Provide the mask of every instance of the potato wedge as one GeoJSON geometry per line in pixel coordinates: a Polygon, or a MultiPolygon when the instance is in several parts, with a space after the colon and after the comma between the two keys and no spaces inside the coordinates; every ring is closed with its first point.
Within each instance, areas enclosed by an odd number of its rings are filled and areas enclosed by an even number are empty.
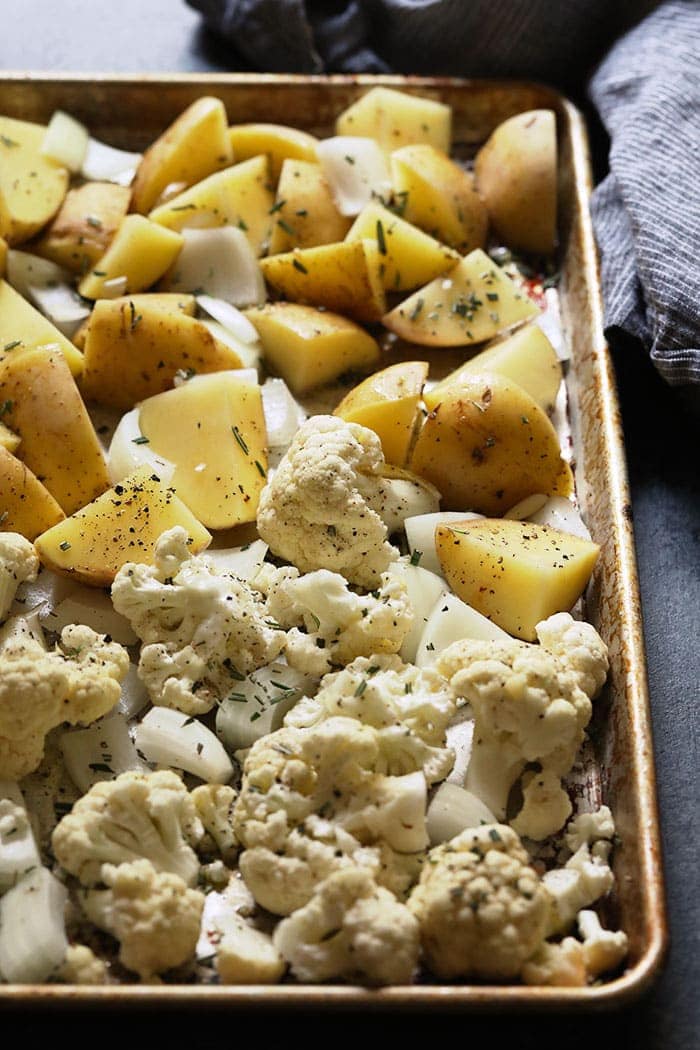
{"type": "MultiPolygon", "coordinates": [[[[121,297],[108,301],[124,303],[132,302],[136,311],[142,314],[144,309],[148,310],[152,308],[175,314],[182,313],[194,318],[196,310],[196,301],[194,295],[183,293],[158,292],[156,293],[138,293],[134,295],[121,297]]],[[[72,343],[83,352],[90,322],[89,316],[72,337],[72,343]]]]}
{"type": "Polygon", "coordinates": [[[584,591],[600,554],[598,544],[547,526],[505,519],[482,519],[455,525],[439,525],[436,531],[437,550],[445,578],[458,596],[510,634],[528,641],[536,641],[535,625],[555,613],[569,610],[584,591]]]}
{"type": "Polygon", "coordinates": [[[129,208],[130,190],[126,187],[106,182],[88,182],[78,188],[69,190],[59,211],[42,237],[33,247],[37,254],[53,261],[73,273],[82,274],[97,264],[108,248],[129,208]]]}
{"type": "Polygon", "coordinates": [[[169,389],[177,372],[183,370],[198,373],[240,368],[242,364],[238,354],[230,347],[218,341],[202,323],[182,313],[141,305],[128,299],[97,301],[90,319],[85,344],[85,367],[81,383],[84,398],[125,411],[144,399],[169,389]]]}
{"type": "Polygon", "coordinates": [[[164,228],[140,215],[129,215],[122,222],[107,251],[81,281],[78,288],[79,294],[90,299],[99,299],[105,295],[105,283],[115,278],[126,277],[126,292],[139,292],[149,287],[171,267],[181,249],[184,240],[180,234],[164,228]]]}
{"type": "Polygon", "coordinates": [[[406,462],[420,412],[419,402],[429,367],[428,362],[412,361],[398,363],[373,374],[351,390],[338,405],[333,413],[347,421],[359,424],[373,430],[380,438],[385,459],[389,463],[402,467],[406,462]]]}
{"type": "Polygon", "coordinates": [[[37,310],[5,281],[0,279],[0,364],[13,355],[42,346],[51,346],[60,349],[66,360],[73,375],[80,375],[83,367],[83,356],[73,343],[66,338],[46,317],[37,310]]]}
{"type": "Polygon", "coordinates": [[[335,204],[330,188],[319,164],[296,160],[285,160],[282,165],[274,208],[272,229],[269,246],[269,254],[273,255],[288,251],[296,247],[305,248],[342,241],[351,226],[352,220],[342,215],[335,204]]]}
{"type": "Polygon", "coordinates": [[[449,152],[451,141],[451,108],[445,104],[389,88],[377,87],[371,89],[339,115],[336,121],[336,135],[366,136],[375,139],[387,152],[407,144],[428,143],[445,152],[449,152]]]}
{"type": "Polygon", "coordinates": [[[149,148],[145,153],[137,170],[132,189],[132,210],[145,214],[151,210],[164,189],[173,182],[188,187],[232,163],[233,153],[228,133],[226,111],[220,99],[204,95],[188,106],[149,148]]]}
{"type": "Polygon", "coordinates": [[[45,126],[2,116],[0,120],[0,235],[12,246],[20,244],[39,232],[59,209],[68,188],[69,174],[66,168],[41,154],[41,148],[46,130],[45,126]]]}
{"type": "Polygon", "coordinates": [[[497,127],[476,156],[475,172],[478,189],[486,204],[494,230],[508,246],[520,250],[549,254],[555,248],[557,200],[557,150],[555,114],[550,110],[533,110],[511,117],[497,127]]]}
{"type": "Polygon", "coordinates": [[[152,565],[156,541],[162,533],[176,526],[187,529],[193,554],[203,550],[211,541],[211,535],[196,519],[182,501],[151,471],[144,469],[135,472],[70,517],[42,533],[36,540],[36,547],[43,565],[60,574],[71,577],[91,586],[108,587],[122,565],[130,560],[152,565]]]}
{"type": "Polygon", "coordinates": [[[381,257],[380,268],[384,289],[397,292],[409,291],[430,281],[451,269],[459,259],[459,254],[379,204],[374,202],[367,205],[357,218],[347,235],[346,240],[351,241],[367,239],[375,239],[381,257]]]}
{"type": "Polygon", "coordinates": [[[56,501],[26,465],[14,456],[4,445],[0,444],[0,528],[4,531],[14,531],[33,541],[38,535],[64,519],[65,515],[56,501]]]}
{"type": "Polygon", "coordinates": [[[314,307],[285,302],[276,302],[245,311],[245,315],[257,329],[263,348],[265,363],[270,370],[283,378],[294,394],[300,395],[332,381],[348,371],[367,371],[379,360],[380,352],[376,341],[361,327],[354,322],[329,311],[321,311],[314,307]]]}
{"type": "Polygon", "coordinates": [[[474,186],[473,176],[454,162],[443,152],[429,145],[415,145],[396,150],[391,156],[392,181],[395,197],[405,219],[431,234],[435,238],[464,254],[485,245],[488,223],[488,215],[484,204],[474,186]]]}
{"type": "Polygon", "coordinates": [[[260,260],[264,278],[281,297],[294,302],[309,303],[367,322],[378,321],[385,310],[385,297],[380,272],[381,258],[376,243],[370,240],[343,242],[306,249],[299,249],[260,260]]]}
{"type": "Polygon", "coordinates": [[[231,126],[227,132],[235,161],[240,162],[262,154],[268,157],[271,181],[277,184],[285,159],[316,162],[316,147],[319,140],[314,136],[302,130],[272,123],[251,123],[231,126]]]}
{"type": "Polygon", "coordinates": [[[406,340],[421,345],[444,346],[472,345],[484,341],[539,313],[539,307],[482,250],[476,249],[459,262],[454,268],[413,294],[383,318],[385,326],[406,340]]]}
{"type": "Polygon", "coordinates": [[[494,373],[469,376],[461,385],[447,390],[442,400],[428,416],[414,446],[410,464],[412,470],[432,482],[443,495],[443,510],[469,510],[488,515],[500,515],[532,493],[558,494],[562,465],[558,436],[550,420],[533,399],[519,386],[494,373]]]}
{"type": "Polygon", "coordinates": [[[64,356],[58,349],[38,348],[9,358],[0,365],[0,403],[9,406],[2,419],[20,437],[19,457],[42,482],[66,514],[70,514],[92,500],[109,486],[106,462],[95,430],[64,356]]]}

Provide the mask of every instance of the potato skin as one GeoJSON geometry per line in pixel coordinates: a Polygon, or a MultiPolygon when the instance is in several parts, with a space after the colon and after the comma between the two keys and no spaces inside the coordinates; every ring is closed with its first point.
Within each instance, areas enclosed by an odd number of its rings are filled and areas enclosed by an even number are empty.
{"type": "Polygon", "coordinates": [[[77,274],[83,274],[90,266],[94,266],[106,251],[128,211],[131,194],[128,188],[105,182],[89,182],[80,187],[69,190],[59,211],[36,246],[37,254],[49,259],[77,274]]]}
{"type": "Polygon", "coordinates": [[[32,542],[41,533],[64,519],[65,515],[56,501],[30,470],[5,447],[0,443],[0,512],[3,530],[17,532],[32,542]]]}

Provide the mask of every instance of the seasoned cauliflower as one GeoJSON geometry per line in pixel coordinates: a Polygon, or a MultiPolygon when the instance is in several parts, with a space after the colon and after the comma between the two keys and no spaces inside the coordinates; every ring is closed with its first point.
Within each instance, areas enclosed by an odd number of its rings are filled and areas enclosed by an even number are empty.
{"type": "Polygon", "coordinates": [[[273,553],[290,562],[304,573],[323,568],[340,574],[353,584],[368,588],[376,587],[390,562],[398,558],[398,552],[388,541],[388,530],[380,514],[384,490],[380,474],[384,461],[380,440],[373,431],[333,416],[319,415],[309,420],[299,429],[273,477],[261,492],[257,518],[258,531],[273,553]]]}
{"type": "Polygon", "coordinates": [[[0,895],[16,883],[26,871],[42,864],[27,810],[18,786],[0,783],[0,895]]]}
{"type": "Polygon", "coordinates": [[[558,943],[543,942],[530,959],[525,962],[520,976],[526,985],[534,985],[564,987],[580,987],[586,985],[588,976],[583,945],[576,938],[567,937],[558,943]]]}
{"type": "Polygon", "coordinates": [[[0,623],[7,616],[18,588],[22,582],[35,580],[39,569],[39,559],[33,544],[16,532],[0,532],[0,623]]]}
{"type": "Polygon", "coordinates": [[[589,907],[610,891],[614,882],[613,873],[604,858],[591,852],[588,844],[584,843],[562,868],[555,868],[548,871],[543,875],[542,880],[553,902],[548,925],[548,935],[566,932],[574,922],[579,911],[589,907]]]}
{"type": "MultiPolygon", "coordinates": [[[[609,844],[604,851],[606,856],[611,844],[610,842],[615,834],[615,826],[610,809],[606,806],[601,806],[598,810],[580,814],[570,821],[565,830],[565,842],[572,854],[577,852],[582,845],[590,845],[595,847],[604,843],[609,844]]],[[[601,850],[595,849],[597,855],[602,855],[601,850]]]]}
{"type": "Polygon", "coordinates": [[[289,664],[300,671],[321,676],[335,666],[343,666],[359,656],[398,652],[412,624],[413,612],[403,581],[387,573],[381,575],[377,589],[367,595],[359,595],[350,590],[344,578],[336,573],[323,569],[300,576],[296,568],[279,569],[268,591],[267,607],[272,618],[284,628],[289,628],[286,639],[286,657],[289,664]]]}
{"type": "Polygon", "coordinates": [[[325,677],[316,696],[302,698],[285,717],[285,725],[305,729],[336,716],[350,717],[377,730],[381,756],[376,771],[396,776],[422,769],[429,785],[446,778],[454,762],[454,752],[445,746],[445,730],[456,710],[456,705],[440,675],[430,668],[422,669],[403,663],[398,656],[374,655],[356,659],[343,670],[325,677]]]}
{"type": "Polygon", "coordinates": [[[188,548],[187,532],[177,526],[163,534],[156,544],[154,566],[128,563],[121,568],[112,586],[112,598],[116,611],[125,616],[143,643],[139,666],[139,676],[146,686],[154,704],[176,708],[191,716],[206,713],[218,702],[225,699],[244,675],[272,661],[284,648],[284,634],[266,622],[266,610],[260,595],[230,573],[218,571],[214,563],[204,555],[192,556],[188,548]]]}
{"type": "Polygon", "coordinates": [[[238,847],[238,842],[233,827],[233,808],[237,795],[236,791],[228,785],[207,783],[199,786],[192,791],[191,796],[196,812],[202,823],[206,836],[198,846],[210,852],[217,851],[225,861],[232,861],[235,857],[238,847]]]}
{"type": "Polygon", "coordinates": [[[108,969],[106,963],[96,955],[87,945],[77,944],[68,945],[65,959],[59,975],[60,981],[67,984],[82,985],[103,985],[108,983],[108,969]]]}
{"type": "Polygon", "coordinates": [[[419,921],[423,951],[433,974],[443,978],[473,977],[504,979],[517,977],[525,961],[531,957],[544,940],[550,907],[549,897],[516,833],[508,826],[494,824],[466,830],[450,841],[431,850],[418,883],[410,895],[408,906],[419,921]]]}
{"type": "Polygon", "coordinates": [[[42,759],[46,734],[64,721],[73,724],[93,722],[111,710],[120,699],[120,684],[129,669],[128,651],[82,624],[63,628],[59,643],[54,650],[48,652],[30,631],[18,632],[4,644],[0,653],[0,779],[18,780],[37,768],[42,759]]]}
{"type": "Polygon", "coordinates": [[[370,985],[399,985],[411,983],[417,969],[420,942],[418,922],[405,905],[401,904],[389,891],[377,885],[366,870],[343,869],[334,873],[319,885],[309,902],[280,923],[273,934],[273,943],[288,962],[295,977],[302,982],[317,982],[332,979],[342,979],[370,985]]]}
{"type": "Polygon", "coordinates": [[[178,874],[189,886],[196,882],[200,864],[191,846],[201,841],[203,830],[192,799],[180,778],[170,770],[146,773],[127,772],[110,781],[98,782],[74,805],[70,813],[63,817],[54,830],[52,838],[53,851],[59,863],[84,885],[90,886],[100,881],[103,865],[117,865],[146,858],[157,871],[178,874]]]}
{"type": "Polygon", "coordinates": [[[171,872],[157,871],[148,860],[139,859],[117,865],[103,864],[99,881],[107,886],[106,890],[87,890],[81,894],[82,907],[89,919],[120,941],[119,959],[126,968],[136,973],[144,980],[183,964],[194,955],[199,933],[205,895],[188,887],[181,877],[171,872]]]}
{"type": "Polygon", "coordinates": [[[628,948],[628,939],[625,933],[621,931],[611,931],[602,928],[598,915],[593,910],[581,910],[577,917],[578,932],[583,939],[583,951],[588,978],[594,978],[618,966],[627,954],[628,948]]]}
{"type": "Polygon", "coordinates": [[[559,781],[571,768],[592,713],[591,700],[607,673],[607,654],[604,644],[590,624],[574,622],[570,615],[561,613],[537,625],[540,646],[516,640],[483,642],[467,639],[455,643],[437,658],[436,669],[447,678],[455,696],[470,702],[475,716],[474,741],[465,786],[480,797],[499,818],[504,819],[509,791],[528,763],[539,762],[542,776],[528,779],[524,806],[515,825],[519,833],[538,840],[559,831],[572,809],[559,781]]]}

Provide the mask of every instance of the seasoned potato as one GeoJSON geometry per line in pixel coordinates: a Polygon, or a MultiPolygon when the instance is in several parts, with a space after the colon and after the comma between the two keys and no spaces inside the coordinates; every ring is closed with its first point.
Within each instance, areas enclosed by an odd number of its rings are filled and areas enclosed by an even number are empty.
{"type": "MultiPolygon", "coordinates": [[[[0,445],[12,453],[16,452],[21,440],[17,434],[8,427],[5,423],[0,420],[0,445]]],[[[6,402],[0,405],[0,415],[4,415],[8,411],[6,402]]]]}
{"type": "Polygon", "coordinates": [[[8,357],[0,366],[0,403],[7,407],[2,419],[20,437],[19,457],[42,482],[64,511],[69,514],[83,506],[108,487],[109,481],[105,460],[96,433],[64,356],[58,349],[39,348],[8,357]]]}
{"type": "Polygon", "coordinates": [[[429,145],[415,145],[396,150],[391,156],[392,179],[394,194],[402,210],[403,217],[438,239],[465,254],[485,244],[489,217],[484,204],[475,188],[472,175],[453,162],[445,153],[429,145]]]}
{"type": "Polygon", "coordinates": [[[285,160],[282,165],[273,217],[273,223],[269,247],[269,255],[285,252],[297,247],[304,248],[342,241],[349,229],[352,220],[342,215],[337,208],[328,183],[319,164],[296,160],[285,160]]]}
{"type": "Polygon", "coordinates": [[[149,287],[169,269],[182,248],[183,239],[180,234],[164,228],[140,215],[129,215],[124,219],[106,252],[80,282],[78,290],[81,295],[90,299],[97,299],[103,296],[105,283],[115,278],[126,277],[126,292],[137,292],[149,287]]]}
{"type": "Polygon", "coordinates": [[[140,469],[70,517],[44,532],[36,540],[36,547],[43,564],[54,571],[96,587],[110,586],[122,565],[129,561],[152,564],[156,542],[162,533],[178,525],[186,529],[190,538],[192,552],[196,554],[211,543],[211,535],[197,520],[175,493],[148,469],[140,469]]]}
{"type": "Polygon", "coordinates": [[[442,493],[444,510],[468,510],[490,515],[502,514],[520,500],[534,493],[558,494],[562,467],[558,437],[548,417],[523,389],[499,375],[485,373],[467,377],[460,385],[447,390],[442,400],[428,416],[415,444],[410,465],[412,470],[432,482],[442,493]]]}
{"type": "Polygon", "coordinates": [[[477,186],[486,203],[490,219],[495,231],[510,248],[547,254],[555,250],[557,193],[557,152],[555,116],[551,110],[533,110],[510,118],[498,126],[477,155],[475,163],[477,186]]]}
{"type": "Polygon", "coordinates": [[[359,214],[347,236],[348,241],[375,239],[381,257],[380,268],[384,289],[391,291],[409,291],[430,281],[454,267],[459,258],[459,254],[379,204],[372,202],[359,214]]]}
{"type": "Polygon", "coordinates": [[[445,104],[384,87],[377,87],[371,89],[339,115],[336,122],[336,134],[374,138],[387,152],[407,144],[428,143],[445,152],[449,151],[451,142],[451,108],[445,104]]]}
{"type": "Polygon", "coordinates": [[[375,431],[380,438],[385,459],[388,463],[403,466],[406,462],[420,411],[419,400],[428,372],[428,363],[419,361],[398,363],[371,375],[348,393],[333,412],[348,422],[357,423],[375,431]]]}
{"type": "Polygon", "coordinates": [[[303,394],[335,379],[349,371],[366,371],[378,362],[380,352],[377,343],[365,330],[352,321],[331,312],[295,303],[277,302],[244,312],[257,330],[263,347],[264,361],[270,370],[280,375],[295,394],[303,394]]]}
{"type": "Polygon", "coordinates": [[[42,237],[34,246],[36,253],[77,274],[83,274],[103,256],[129,210],[130,190],[126,187],[106,182],[89,182],[78,188],[69,190],[59,211],[42,237]]]}
{"type": "MultiPolygon", "coordinates": [[[[196,301],[194,295],[183,293],[159,292],[155,293],[140,293],[130,296],[123,296],[108,301],[120,303],[133,303],[136,312],[142,314],[144,309],[154,308],[165,312],[180,313],[193,317],[196,311],[196,301]]],[[[72,338],[72,343],[83,352],[90,322],[90,315],[81,325],[72,338]]]]}
{"type": "Polygon", "coordinates": [[[318,139],[314,136],[299,129],[270,123],[251,123],[235,125],[229,128],[228,135],[235,161],[239,162],[264,154],[269,160],[271,181],[277,183],[284,161],[288,159],[315,162],[318,139]]]}
{"type": "Polygon", "coordinates": [[[422,345],[443,346],[469,345],[482,342],[539,313],[539,307],[482,250],[477,249],[464,258],[452,269],[412,295],[383,318],[385,326],[406,340],[422,345]]]}
{"type": "Polygon", "coordinates": [[[51,346],[60,349],[66,360],[73,375],[80,375],[83,367],[83,356],[72,342],[67,339],[51,322],[20,295],[5,280],[0,280],[0,365],[12,355],[41,346],[51,346]]]}
{"type": "Polygon", "coordinates": [[[230,347],[218,341],[202,323],[178,311],[157,309],[128,299],[97,301],[91,316],[85,343],[85,367],[80,386],[85,398],[123,410],[131,409],[136,403],[170,388],[177,371],[210,372],[243,367],[238,354],[230,347]]]}
{"type": "Polygon", "coordinates": [[[364,240],[352,242],[343,242],[306,249],[299,249],[260,260],[263,275],[274,290],[281,296],[294,302],[311,303],[366,322],[378,321],[381,317],[386,306],[380,270],[381,257],[375,242],[364,240]]]}
{"type": "Polygon", "coordinates": [[[0,118],[0,235],[11,245],[21,244],[40,231],[59,209],[67,190],[69,178],[68,170],[40,152],[46,130],[45,126],[4,117],[0,118]]]}
{"type": "Polygon", "coordinates": [[[40,534],[62,520],[65,516],[59,505],[44,486],[24,463],[15,457],[4,445],[0,443],[0,522],[2,530],[17,532],[32,541],[40,534]]]}
{"type": "Polygon", "coordinates": [[[589,580],[598,558],[599,548],[595,543],[547,526],[505,519],[483,519],[463,522],[457,525],[439,525],[436,530],[437,551],[445,578],[459,597],[509,633],[527,641],[536,641],[535,625],[555,613],[569,610],[581,595],[589,580]]]}
{"type": "Polygon", "coordinates": [[[7,260],[8,246],[6,240],[2,237],[0,237],[0,279],[4,276],[6,268],[7,260]]]}
{"type": "Polygon", "coordinates": [[[454,371],[424,395],[425,404],[431,410],[439,403],[447,390],[460,384],[463,379],[480,372],[495,372],[518,384],[547,412],[552,411],[562,377],[561,366],[555,351],[545,334],[537,325],[529,324],[519,329],[512,335],[488,347],[454,371]]]}

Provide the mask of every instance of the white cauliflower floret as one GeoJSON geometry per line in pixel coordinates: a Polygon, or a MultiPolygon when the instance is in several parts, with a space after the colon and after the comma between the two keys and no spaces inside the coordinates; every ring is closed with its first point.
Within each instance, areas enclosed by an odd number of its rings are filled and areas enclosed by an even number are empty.
{"type": "Polygon", "coordinates": [[[381,575],[377,589],[367,595],[359,595],[350,590],[346,580],[339,574],[323,569],[300,576],[297,569],[280,569],[269,587],[267,605],[270,616],[284,628],[290,628],[286,640],[286,655],[288,663],[299,670],[318,675],[324,674],[334,666],[343,666],[359,656],[398,652],[413,622],[413,611],[403,581],[387,573],[381,575]]]}
{"type": "MultiPolygon", "coordinates": [[[[0,797],[0,894],[12,886],[30,869],[42,865],[27,810],[17,788],[18,797],[0,797]]],[[[5,786],[0,782],[0,792],[5,791],[5,786]]]]}
{"type": "Polygon", "coordinates": [[[388,541],[388,530],[380,515],[383,487],[380,472],[385,463],[380,441],[375,432],[356,424],[348,423],[337,417],[320,415],[312,418],[299,429],[273,477],[261,492],[257,518],[258,531],[273,553],[290,562],[304,573],[323,568],[342,574],[350,583],[369,588],[375,587],[390,562],[398,558],[398,552],[388,541]]]}
{"type": "Polygon", "coordinates": [[[53,851],[59,863],[88,887],[99,882],[104,864],[118,865],[146,857],[157,871],[178,874],[189,886],[196,882],[199,869],[198,860],[191,846],[201,841],[203,830],[192,799],[180,778],[170,770],[146,773],[127,772],[110,781],[98,782],[75,803],[70,813],[63,817],[54,830],[52,838],[53,851]]]}
{"type": "Polygon", "coordinates": [[[399,985],[411,983],[417,969],[420,941],[418,923],[406,906],[398,902],[388,890],[378,886],[367,871],[346,869],[335,872],[319,885],[309,902],[278,925],[273,936],[274,944],[289,963],[294,976],[301,982],[317,982],[332,979],[342,979],[370,985],[399,985]]]}
{"type": "Polygon", "coordinates": [[[355,659],[345,670],[325,676],[316,697],[302,698],[285,717],[285,724],[299,728],[308,728],[334,716],[350,717],[377,729],[381,755],[376,771],[396,776],[422,769],[429,785],[445,778],[453,766],[455,753],[444,745],[446,729],[456,710],[456,704],[446,687],[444,679],[431,668],[422,669],[403,663],[399,656],[374,655],[355,659]]]}
{"type": "Polygon", "coordinates": [[[528,763],[539,763],[542,777],[528,780],[529,798],[517,821],[518,832],[532,838],[544,838],[558,831],[572,810],[561,787],[557,790],[555,781],[570,771],[592,713],[591,700],[605,676],[607,661],[605,646],[591,626],[578,624],[586,631],[573,630],[570,614],[559,614],[536,626],[541,645],[515,640],[486,642],[467,639],[455,643],[437,658],[435,668],[447,678],[455,695],[470,702],[475,716],[474,740],[465,786],[480,797],[499,818],[504,819],[509,791],[528,763]],[[547,804],[546,809],[533,804],[538,793],[547,804]],[[561,642],[570,637],[575,645],[570,652],[561,642]]]}
{"type": "Polygon", "coordinates": [[[3,531],[0,535],[0,623],[7,616],[18,588],[22,582],[35,580],[39,569],[39,559],[34,545],[18,533],[3,531]]]}
{"type": "Polygon", "coordinates": [[[547,934],[564,933],[573,923],[581,910],[589,907],[610,891],[614,882],[614,876],[605,859],[592,854],[588,845],[584,843],[562,868],[556,868],[546,872],[541,878],[553,902],[547,934]]]}
{"type": "Polygon", "coordinates": [[[148,860],[140,859],[118,865],[106,864],[102,866],[100,881],[107,886],[107,890],[88,890],[80,897],[83,909],[90,920],[120,941],[119,959],[126,968],[136,973],[144,980],[183,964],[194,955],[199,934],[205,894],[191,888],[176,874],[156,870],[148,860]]]}
{"type": "Polygon", "coordinates": [[[431,850],[417,886],[412,891],[407,905],[419,920],[423,952],[433,973],[441,978],[474,977],[497,979],[514,978],[544,940],[550,907],[549,897],[516,833],[508,826],[494,824],[466,830],[450,841],[431,850]]]}
{"type": "Polygon", "coordinates": [[[617,967],[626,956],[628,949],[628,938],[624,932],[606,930],[602,928],[598,915],[593,910],[581,910],[577,917],[578,932],[583,939],[583,950],[588,978],[595,978],[601,974],[617,967]]]}
{"type": "Polygon", "coordinates": [[[116,706],[121,694],[120,684],[129,669],[129,654],[123,647],[83,625],[71,625],[63,629],[58,646],[50,652],[29,633],[20,633],[3,647],[0,657],[0,779],[17,780],[34,771],[41,762],[46,734],[61,723],[92,723],[116,706]]]}
{"type": "Polygon", "coordinates": [[[206,836],[199,846],[211,852],[212,846],[227,861],[233,861],[238,848],[238,841],[233,828],[233,809],[237,795],[236,791],[228,785],[208,783],[199,786],[192,791],[191,796],[196,812],[202,823],[206,836]]]}
{"type": "Polygon", "coordinates": [[[130,563],[121,568],[112,586],[112,598],[116,611],[125,616],[143,643],[139,666],[139,676],[146,686],[154,704],[176,708],[190,715],[204,714],[228,695],[243,676],[272,661],[284,647],[284,634],[267,623],[264,602],[249,586],[230,573],[219,572],[213,562],[204,555],[192,556],[188,548],[187,532],[177,527],[163,534],[156,544],[154,566],[130,563]]]}
{"type": "Polygon", "coordinates": [[[524,965],[521,976],[525,984],[532,985],[567,987],[580,987],[586,985],[588,977],[584,952],[582,943],[573,937],[568,937],[557,943],[544,942],[524,965]]]}
{"type": "Polygon", "coordinates": [[[511,821],[511,825],[519,835],[536,840],[542,840],[552,833],[551,828],[561,828],[571,813],[571,803],[567,793],[562,786],[559,773],[545,767],[541,772],[527,771],[522,778],[522,805],[516,818],[511,821]]]}
{"type": "Polygon", "coordinates": [[[108,968],[105,962],[97,956],[87,945],[74,944],[68,946],[65,959],[59,975],[60,981],[67,984],[96,986],[108,984],[108,968]]]}
{"type": "Polygon", "coordinates": [[[601,806],[597,811],[580,814],[569,822],[565,831],[565,840],[567,847],[575,854],[582,845],[595,845],[601,840],[612,840],[615,833],[615,825],[610,809],[606,806],[601,806]]]}

